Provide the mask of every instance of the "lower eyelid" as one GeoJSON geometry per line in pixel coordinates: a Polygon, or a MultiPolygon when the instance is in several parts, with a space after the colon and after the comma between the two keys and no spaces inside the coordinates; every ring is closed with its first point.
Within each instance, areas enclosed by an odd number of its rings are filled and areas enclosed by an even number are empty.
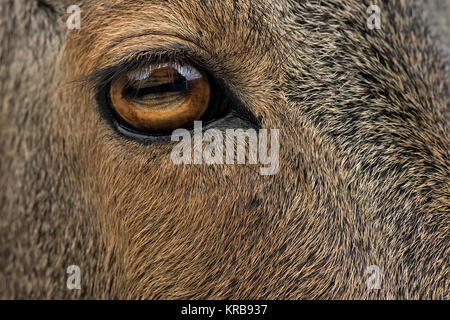
{"type": "MultiPolygon", "coordinates": [[[[122,126],[117,122],[113,123],[120,134],[126,138],[136,140],[146,144],[150,143],[163,142],[167,142],[171,141],[172,132],[166,134],[156,135],[146,135],[141,133],[122,126]]],[[[236,128],[252,128],[254,127],[244,120],[235,117],[229,114],[228,116],[210,123],[202,123],[203,132],[210,129],[214,129],[223,130],[236,128]]],[[[187,130],[193,134],[193,128],[187,130]]]]}

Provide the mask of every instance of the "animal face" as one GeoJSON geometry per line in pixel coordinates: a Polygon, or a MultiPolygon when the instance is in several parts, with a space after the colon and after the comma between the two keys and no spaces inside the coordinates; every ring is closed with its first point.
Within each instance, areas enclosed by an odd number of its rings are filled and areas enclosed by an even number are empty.
{"type": "Polygon", "coordinates": [[[408,1],[376,2],[380,10],[381,28],[368,28],[372,13],[368,1],[247,1],[138,0],[80,1],[80,28],[68,29],[67,1],[6,1],[1,3],[0,128],[1,229],[0,274],[4,281],[3,296],[16,298],[249,299],[448,298],[449,215],[450,197],[448,117],[448,69],[437,29],[433,29],[429,3],[408,1]],[[225,140],[229,131],[251,134],[224,147],[237,153],[234,161],[204,162],[208,139],[195,142],[198,133],[204,139],[207,129],[225,140]],[[183,129],[194,161],[174,162],[173,152],[180,144],[169,136],[175,129],[183,129]],[[81,290],[66,289],[66,268],[76,264],[81,271],[81,290]],[[380,271],[381,287],[369,287],[371,265],[380,271]],[[194,121],[202,121],[203,127],[195,132],[194,121]],[[262,175],[262,168],[277,168],[262,175]],[[252,132],[257,142],[252,150],[252,132]]]}

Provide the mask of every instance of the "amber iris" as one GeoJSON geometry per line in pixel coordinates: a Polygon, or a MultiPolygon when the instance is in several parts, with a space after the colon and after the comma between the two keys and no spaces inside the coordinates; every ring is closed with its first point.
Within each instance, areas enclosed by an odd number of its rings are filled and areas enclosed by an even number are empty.
{"type": "Polygon", "coordinates": [[[208,108],[210,96],[210,86],[207,76],[192,66],[173,63],[153,64],[145,68],[129,72],[120,76],[111,83],[110,95],[112,106],[123,121],[135,128],[147,132],[168,131],[189,126],[196,120],[200,120],[208,108]]]}

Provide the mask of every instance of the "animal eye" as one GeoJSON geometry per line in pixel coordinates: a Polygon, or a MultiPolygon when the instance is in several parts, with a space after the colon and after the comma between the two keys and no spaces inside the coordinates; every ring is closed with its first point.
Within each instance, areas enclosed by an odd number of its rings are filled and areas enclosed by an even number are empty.
{"type": "Polygon", "coordinates": [[[207,110],[211,97],[211,87],[207,76],[201,71],[190,65],[183,65],[176,63],[156,63],[140,69],[127,72],[119,76],[111,82],[109,95],[112,108],[121,119],[125,123],[132,128],[145,132],[165,132],[192,125],[194,121],[201,119],[207,110]]]}

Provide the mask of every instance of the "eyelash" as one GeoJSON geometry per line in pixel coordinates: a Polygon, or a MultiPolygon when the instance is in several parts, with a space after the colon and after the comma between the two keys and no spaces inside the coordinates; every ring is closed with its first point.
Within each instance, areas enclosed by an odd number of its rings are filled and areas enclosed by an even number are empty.
{"type": "Polygon", "coordinates": [[[191,63],[198,64],[194,61],[190,61],[196,59],[188,59],[186,51],[175,51],[169,53],[165,51],[161,53],[154,51],[150,51],[146,52],[143,52],[136,54],[117,65],[108,67],[94,73],[85,80],[86,82],[95,83],[99,86],[104,86],[111,82],[116,77],[123,73],[129,72],[133,70],[137,70],[143,68],[148,65],[164,62],[174,64],[182,64],[191,63]]]}

